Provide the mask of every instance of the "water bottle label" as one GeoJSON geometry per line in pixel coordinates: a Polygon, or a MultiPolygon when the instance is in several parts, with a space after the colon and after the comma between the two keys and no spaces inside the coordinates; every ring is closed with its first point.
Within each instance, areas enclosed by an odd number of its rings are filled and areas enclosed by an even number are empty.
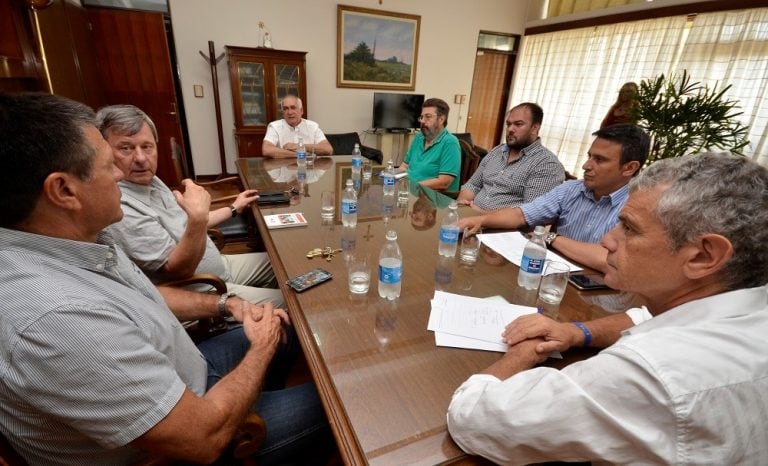
{"type": "Polygon", "coordinates": [[[523,256],[521,263],[521,269],[526,272],[539,275],[542,271],[542,269],[545,259],[531,258],[527,256],[523,256]]]}
{"type": "Polygon", "coordinates": [[[450,228],[442,227],[440,230],[440,242],[452,244],[458,242],[459,230],[454,228],[450,228]]]}
{"type": "Polygon", "coordinates": [[[345,214],[353,214],[357,213],[357,203],[353,201],[348,200],[344,200],[342,203],[342,212],[345,214]]]}
{"type": "Polygon", "coordinates": [[[394,187],[395,185],[395,180],[394,176],[385,175],[384,177],[383,175],[383,185],[386,186],[390,186],[394,187]]]}
{"type": "Polygon", "coordinates": [[[296,155],[297,160],[305,160],[306,158],[306,152],[297,152],[296,155]]]}
{"type": "Polygon", "coordinates": [[[379,276],[381,281],[386,284],[395,284],[400,282],[402,277],[402,267],[384,267],[380,265],[379,268],[379,276]]]}
{"type": "Polygon", "coordinates": [[[352,167],[355,168],[360,168],[362,165],[362,159],[359,157],[357,157],[353,156],[352,161],[352,167]]]}

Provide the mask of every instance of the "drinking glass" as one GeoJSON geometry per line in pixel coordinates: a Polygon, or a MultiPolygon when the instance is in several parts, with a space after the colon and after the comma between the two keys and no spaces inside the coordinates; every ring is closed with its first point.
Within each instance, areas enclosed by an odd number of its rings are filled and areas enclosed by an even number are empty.
{"type": "Polygon", "coordinates": [[[544,302],[550,304],[558,304],[563,298],[567,284],[570,270],[568,265],[562,262],[557,261],[547,260],[545,264],[540,282],[538,294],[539,299],[544,302]]]}
{"type": "Polygon", "coordinates": [[[460,244],[460,261],[469,264],[474,264],[477,260],[478,255],[481,244],[478,234],[482,233],[480,229],[474,234],[470,233],[470,228],[468,227],[464,229],[460,244]]]}
{"type": "Polygon", "coordinates": [[[403,177],[397,181],[396,187],[397,197],[399,203],[407,203],[409,199],[409,181],[407,177],[403,177]]]}
{"type": "Polygon", "coordinates": [[[367,294],[370,286],[370,265],[368,262],[367,256],[353,256],[348,264],[348,277],[349,291],[354,294],[367,294]]]}
{"type": "Polygon", "coordinates": [[[371,181],[370,180],[372,176],[372,161],[369,159],[363,156],[362,161],[362,176],[364,180],[369,181],[371,181]]]}
{"type": "Polygon", "coordinates": [[[326,219],[330,219],[334,217],[336,199],[335,201],[335,191],[323,191],[321,195],[321,218],[326,219]]]}

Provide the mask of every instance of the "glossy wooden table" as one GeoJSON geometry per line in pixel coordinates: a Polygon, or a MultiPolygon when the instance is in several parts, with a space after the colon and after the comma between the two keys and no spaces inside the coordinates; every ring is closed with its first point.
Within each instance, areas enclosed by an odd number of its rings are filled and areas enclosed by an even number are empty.
{"type": "MultiPolygon", "coordinates": [[[[297,183],[294,163],[253,158],[237,160],[240,173],[246,187],[268,190],[297,188],[290,205],[261,208],[261,214],[303,212],[310,226],[267,231],[257,208],[257,223],[333,429],[345,464],[387,465],[402,464],[478,464],[482,460],[464,455],[447,434],[445,413],[453,392],[464,380],[500,357],[498,353],[435,346],[434,334],[426,329],[431,299],[436,289],[476,297],[502,296],[511,303],[537,306],[535,293],[516,286],[518,268],[484,246],[476,265],[470,266],[438,257],[438,229],[449,199],[430,190],[421,191],[413,185],[408,205],[382,208],[381,180],[374,175],[372,184],[363,183],[359,200],[361,214],[356,229],[343,228],[338,220],[323,222],[320,215],[320,199],[322,190],[338,190],[349,175],[349,156],[318,159],[323,175],[308,173],[309,184],[297,183]],[[402,295],[392,302],[378,297],[376,266],[387,228],[397,232],[404,263],[402,295]],[[372,280],[370,292],[362,297],[348,293],[345,250],[330,261],[305,257],[308,250],[318,247],[348,248],[354,244],[354,254],[369,254],[372,280]],[[286,279],[320,266],[334,274],[333,280],[299,294],[284,285],[286,279]],[[432,205],[427,199],[438,201],[434,226],[420,231],[411,224],[411,213],[432,205]],[[267,174],[268,167],[288,182],[276,184],[267,174]],[[273,166],[288,163],[280,170],[273,166]]],[[[544,310],[566,320],[585,320],[626,309],[633,297],[613,292],[580,292],[570,285],[561,306],[544,310]]],[[[463,207],[459,215],[474,215],[463,207]]],[[[569,358],[578,357],[578,352],[569,352],[569,358]]]]}

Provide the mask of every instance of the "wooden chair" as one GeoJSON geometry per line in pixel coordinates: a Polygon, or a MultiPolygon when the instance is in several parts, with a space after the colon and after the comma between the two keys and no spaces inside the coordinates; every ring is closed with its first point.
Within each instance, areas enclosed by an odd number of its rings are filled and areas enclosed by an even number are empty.
{"type": "Polygon", "coordinates": [[[359,134],[355,132],[350,133],[326,134],[326,138],[333,148],[334,154],[339,155],[347,155],[351,154],[355,143],[359,144],[361,155],[381,165],[383,159],[383,155],[381,151],[372,147],[362,145],[359,134]]]}
{"type": "Polygon", "coordinates": [[[476,155],[481,159],[488,153],[488,150],[482,147],[478,146],[474,144],[472,138],[471,133],[452,133],[461,141],[465,141],[468,145],[472,152],[476,155]]]}

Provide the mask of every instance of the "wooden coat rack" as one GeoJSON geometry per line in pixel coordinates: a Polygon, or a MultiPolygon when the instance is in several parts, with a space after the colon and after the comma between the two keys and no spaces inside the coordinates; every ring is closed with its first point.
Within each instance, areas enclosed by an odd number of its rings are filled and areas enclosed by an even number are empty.
{"type": "Polygon", "coordinates": [[[223,133],[218,80],[217,66],[225,54],[223,53],[216,57],[214,43],[213,41],[208,41],[209,50],[207,56],[201,51],[199,51],[200,55],[209,63],[211,70],[215,109],[218,139],[219,145],[221,172],[218,178],[230,176],[227,170],[223,133]]]}

